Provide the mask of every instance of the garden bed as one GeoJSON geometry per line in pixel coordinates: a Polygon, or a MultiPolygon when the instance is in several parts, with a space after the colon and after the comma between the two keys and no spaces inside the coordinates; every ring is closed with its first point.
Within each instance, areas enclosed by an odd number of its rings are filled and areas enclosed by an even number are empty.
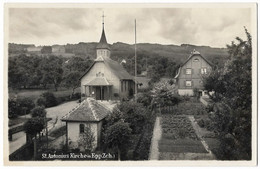
{"type": "Polygon", "coordinates": [[[159,151],[163,153],[169,152],[170,153],[207,153],[207,152],[196,134],[194,129],[191,124],[190,120],[184,115],[183,115],[162,114],[162,119],[161,123],[162,131],[162,137],[160,141],[159,142],[159,151]]]}

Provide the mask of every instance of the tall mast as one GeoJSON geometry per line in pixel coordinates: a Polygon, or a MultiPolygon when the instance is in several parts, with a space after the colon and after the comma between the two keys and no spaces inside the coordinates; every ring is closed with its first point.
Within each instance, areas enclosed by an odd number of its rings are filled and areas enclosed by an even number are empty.
{"type": "Polygon", "coordinates": [[[136,18],[135,21],[135,94],[137,94],[137,78],[136,80],[137,74],[137,58],[136,49],[137,51],[136,44],[136,18]]]}

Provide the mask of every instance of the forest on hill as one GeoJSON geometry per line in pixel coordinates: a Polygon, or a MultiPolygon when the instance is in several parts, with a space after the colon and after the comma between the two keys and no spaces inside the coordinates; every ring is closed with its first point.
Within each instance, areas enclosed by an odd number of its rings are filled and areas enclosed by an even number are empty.
{"type": "MultiPolygon", "coordinates": [[[[87,43],[81,42],[77,44],[55,45],[55,49],[60,46],[65,48],[64,53],[52,53],[51,51],[41,50],[40,53],[34,53],[27,51],[27,47],[35,47],[35,45],[19,44],[9,43],[8,51],[9,51],[9,62],[9,84],[14,87],[22,87],[15,85],[20,84],[25,87],[36,86],[46,86],[45,82],[53,83],[54,87],[61,84],[55,84],[65,82],[66,77],[70,76],[74,77],[69,73],[73,73],[79,76],[84,73],[93,62],[96,57],[96,47],[97,43],[87,43]],[[49,77],[49,73],[48,70],[56,72],[57,77],[49,77]],[[56,66],[54,70],[47,68],[49,63],[54,63],[49,67],[56,66]]],[[[207,46],[198,46],[187,44],[183,44],[179,46],[175,45],[165,45],[157,44],[141,43],[137,45],[137,72],[139,76],[142,75],[146,76],[154,81],[158,80],[162,77],[167,77],[172,78],[174,77],[179,66],[181,64],[186,60],[194,49],[198,51],[215,66],[219,67],[223,67],[225,62],[229,57],[227,48],[214,48],[207,46]]],[[[111,45],[111,59],[121,63],[130,74],[134,75],[134,45],[118,42],[111,45]]],[[[43,46],[43,49],[51,49],[52,46],[43,46]]]]}

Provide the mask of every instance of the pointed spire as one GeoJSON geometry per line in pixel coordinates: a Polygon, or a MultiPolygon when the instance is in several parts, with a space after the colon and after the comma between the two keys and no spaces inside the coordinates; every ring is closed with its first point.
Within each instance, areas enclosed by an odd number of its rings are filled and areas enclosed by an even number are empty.
{"type": "Polygon", "coordinates": [[[102,20],[102,33],[99,43],[96,48],[99,49],[109,49],[110,51],[110,48],[108,44],[107,45],[106,35],[105,37],[104,22],[104,16],[105,18],[104,13],[103,11],[102,20]]]}

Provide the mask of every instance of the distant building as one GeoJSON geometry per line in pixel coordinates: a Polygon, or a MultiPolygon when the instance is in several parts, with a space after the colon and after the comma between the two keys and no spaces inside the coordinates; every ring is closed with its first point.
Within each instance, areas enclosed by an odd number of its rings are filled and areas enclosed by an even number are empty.
{"type": "Polygon", "coordinates": [[[209,74],[212,68],[212,64],[197,51],[194,50],[189,57],[180,67],[176,76],[175,76],[177,87],[178,85],[178,93],[181,95],[194,95],[193,91],[196,87],[199,91],[200,95],[204,95],[205,93],[202,79],[205,75],[209,74]]]}
{"type": "Polygon", "coordinates": [[[31,46],[27,48],[27,52],[41,52],[42,48],[42,46],[34,47],[36,46],[31,46]]]}
{"type": "Polygon", "coordinates": [[[135,92],[135,85],[134,78],[117,62],[111,59],[110,58],[110,48],[107,42],[104,29],[104,22],[103,27],[101,38],[96,48],[96,54],[97,56],[94,62],[90,67],[84,74],[80,79],[81,83],[81,93],[83,97],[93,97],[97,100],[112,100],[125,99],[130,96],[132,96],[135,92]]]}
{"type": "Polygon", "coordinates": [[[52,53],[65,53],[65,46],[61,45],[53,45],[52,48],[52,53]]]}
{"type": "Polygon", "coordinates": [[[84,131],[86,126],[90,128],[92,133],[94,137],[94,148],[98,147],[100,144],[101,136],[102,122],[105,117],[110,113],[111,113],[109,109],[105,107],[99,102],[92,98],[87,98],[77,107],[71,111],[61,119],[64,122],[66,122],[66,128],[67,132],[66,137],[66,142],[68,146],[69,149],[73,149],[78,148],[84,151],[84,148],[79,146],[78,142],[80,137],[86,131],[84,131]]]}

